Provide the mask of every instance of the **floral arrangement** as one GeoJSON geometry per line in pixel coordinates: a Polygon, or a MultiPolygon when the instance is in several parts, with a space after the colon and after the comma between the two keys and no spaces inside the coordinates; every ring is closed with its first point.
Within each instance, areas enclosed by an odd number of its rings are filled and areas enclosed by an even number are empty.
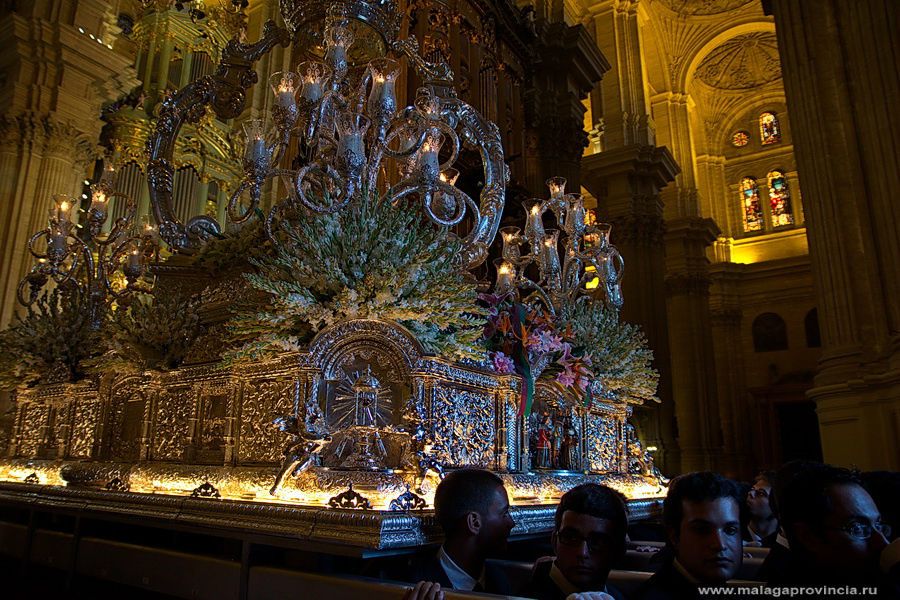
{"type": "Polygon", "coordinates": [[[590,354],[574,352],[575,339],[571,329],[559,327],[557,320],[529,304],[518,302],[510,295],[482,295],[481,299],[488,304],[490,310],[483,334],[483,341],[489,352],[489,357],[495,371],[502,374],[516,372],[524,379],[519,415],[530,415],[533,398],[535,380],[540,377],[551,380],[563,389],[590,403],[590,385],[593,374],[590,368],[592,361],[590,354]]]}
{"type": "Polygon", "coordinates": [[[652,367],[653,353],[648,347],[646,338],[639,327],[619,320],[618,312],[606,309],[601,302],[583,300],[563,307],[557,318],[558,325],[573,333],[573,352],[591,356],[593,374],[596,384],[604,396],[624,400],[629,398],[659,402],[656,393],[660,374],[652,367]]]}
{"type": "Polygon", "coordinates": [[[234,306],[229,328],[234,348],[225,354],[229,361],[255,358],[265,354],[302,348],[323,328],[346,319],[369,318],[392,320],[408,328],[428,351],[459,359],[484,360],[484,351],[479,342],[484,311],[477,306],[476,284],[459,271],[454,261],[461,244],[445,232],[420,224],[421,215],[412,207],[393,206],[389,198],[366,194],[351,209],[332,214],[317,214],[281,230],[282,242],[272,252],[249,259],[255,270],[243,276],[259,294],[234,306]]]}
{"type": "Polygon", "coordinates": [[[187,295],[176,289],[157,288],[153,293],[136,298],[126,307],[121,306],[109,313],[104,327],[103,354],[89,361],[88,366],[95,371],[110,369],[122,373],[139,373],[147,369],[166,370],[174,369],[182,364],[186,356],[205,330],[198,313],[200,306],[199,298],[187,295]]]}
{"type": "Polygon", "coordinates": [[[24,387],[38,383],[50,383],[76,381],[84,376],[85,363],[97,346],[98,333],[92,329],[89,316],[77,291],[65,292],[57,288],[38,297],[23,315],[17,315],[11,325],[0,333],[0,389],[5,390],[24,387]]]}
{"type": "Polygon", "coordinates": [[[552,316],[529,304],[517,301],[509,295],[482,295],[490,310],[484,329],[483,339],[493,368],[497,373],[518,373],[524,379],[519,414],[527,416],[531,410],[535,381],[539,378],[551,381],[561,389],[589,406],[596,390],[608,398],[654,400],[659,374],[651,367],[652,353],[646,346],[646,340],[638,327],[619,321],[617,313],[606,309],[601,303],[586,299],[564,307],[557,316],[552,316]]]}

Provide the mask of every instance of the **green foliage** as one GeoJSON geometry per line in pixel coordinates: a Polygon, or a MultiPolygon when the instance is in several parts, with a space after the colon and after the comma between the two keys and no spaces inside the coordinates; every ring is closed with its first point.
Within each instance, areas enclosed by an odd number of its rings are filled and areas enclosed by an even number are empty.
{"type": "Polygon", "coordinates": [[[240,267],[249,267],[248,259],[257,258],[271,251],[271,243],[267,236],[261,219],[254,216],[233,230],[223,235],[210,237],[198,253],[192,257],[192,265],[201,267],[216,275],[240,267]]]}
{"type": "Polygon", "coordinates": [[[82,377],[84,362],[96,347],[98,336],[92,329],[88,314],[78,293],[67,294],[55,289],[39,296],[24,315],[17,315],[10,327],[0,332],[0,389],[7,390],[26,386],[43,381],[76,381],[82,377]]]}
{"type": "Polygon", "coordinates": [[[597,380],[601,382],[604,391],[624,400],[627,397],[658,401],[655,396],[660,375],[651,366],[653,354],[640,327],[619,321],[617,313],[606,309],[600,302],[579,301],[565,308],[559,316],[561,327],[571,329],[575,339],[575,354],[590,354],[592,361],[591,370],[597,380]]]}
{"type": "Polygon", "coordinates": [[[262,292],[260,300],[248,300],[236,306],[229,327],[235,341],[243,344],[228,354],[231,360],[256,357],[267,353],[299,348],[307,344],[315,334],[326,327],[346,319],[367,318],[396,321],[409,329],[428,351],[456,358],[483,358],[484,352],[478,345],[484,311],[478,308],[475,283],[466,279],[453,264],[453,257],[460,251],[460,243],[441,231],[422,225],[417,211],[403,206],[393,207],[388,199],[366,196],[350,209],[334,214],[315,215],[284,229],[284,241],[275,252],[249,260],[258,270],[244,275],[254,289],[262,292]]]}
{"type": "Polygon", "coordinates": [[[147,369],[170,370],[179,367],[194,344],[204,331],[198,312],[200,300],[176,290],[158,289],[153,294],[135,297],[127,307],[121,307],[109,313],[104,329],[103,343],[105,350],[103,354],[90,362],[90,368],[99,371],[109,369],[124,373],[138,373],[147,369]]]}

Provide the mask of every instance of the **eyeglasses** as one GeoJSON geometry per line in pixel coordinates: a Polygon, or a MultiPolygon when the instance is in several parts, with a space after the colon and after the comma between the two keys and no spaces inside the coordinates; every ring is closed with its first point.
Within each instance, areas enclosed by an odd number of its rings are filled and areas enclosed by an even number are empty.
{"type": "Polygon", "coordinates": [[[599,534],[591,534],[587,538],[570,529],[564,529],[557,532],[557,538],[560,543],[566,546],[575,547],[579,547],[586,542],[590,552],[601,552],[607,550],[610,544],[610,541],[607,536],[599,534]]]}
{"type": "Polygon", "coordinates": [[[885,538],[889,538],[891,534],[891,525],[882,522],[878,522],[871,524],[858,521],[854,521],[839,527],[824,527],[827,529],[841,531],[857,539],[866,540],[870,538],[875,531],[881,533],[885,538]]]}
{"type": "Polygon", "coordinates": [[[746,495],[750,498],[756,497],[767,498],[769,497],[769,493],[767,490],[760,488],[751,488],[746,495]]]}

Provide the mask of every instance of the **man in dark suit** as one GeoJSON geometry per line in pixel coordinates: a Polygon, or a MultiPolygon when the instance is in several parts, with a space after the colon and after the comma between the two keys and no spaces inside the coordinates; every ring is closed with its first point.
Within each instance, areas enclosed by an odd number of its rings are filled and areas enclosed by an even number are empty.
{"type": "Polygon", "coordinates": [[[674,551],[674,557],[647,581],[637,594],[638,600],[700,600],[699,586],[724,586],[727,580],[733,577],[742,564],[742,550],[740,512],[741,500],[737,484],[713,472],[698,472],[681,476],[672,480],[663,507],[663,519],[669,541],[674,551]]]}
{"type": "Polygon", "coordinates": [[[500,569],[485,565],[486,558],[505,550],[508,536],[515,524],[509,512],[510,506],[507,493],[499,476],[488,471],[476,469],[462,469],[450,473],[440,482],[435,495],[435,517],[445,533],[445,540],[437,554],[422,564],[413,567],[412,581],[419,582],[404,596],[408,600],[440,600],[443,596],[442,589],[477,591],[500,594],[510,594],[509,582],[500,569]]]}
{"type": "Polygon", "coordinates": [[[899,590],[879,571],[879,561],[882,551],[887,547],[891,529],[883,520],[877,506],[854,473],[842,468],[819,464],[796,474],[779,493],[784,525],[791,551],[791,561],[788,568],[772,576],[770,583],[784,586],[819,584],[835,586],[881,586],[881,597],[895,597],[899,590]]]}
{"type": "Polygon", "coordinates": [[[537,561],[527,588],[519,592],[519,595],[543,600],[564,600],[571,594],[590,592],[604,592],[617,600],[622,600],[622,593],[605,582],[616,560],[621,559],[625,552],[628,521],[624,496],[607,486],[591,483],[587,483],[574,487],[562,496],[555,515],[555,524],[550,543],[556,557],[537,561]]]}

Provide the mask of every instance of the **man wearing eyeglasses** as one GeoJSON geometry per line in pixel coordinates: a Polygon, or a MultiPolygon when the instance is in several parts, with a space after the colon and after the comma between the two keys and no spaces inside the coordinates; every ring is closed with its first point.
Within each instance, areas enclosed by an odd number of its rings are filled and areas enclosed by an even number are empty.
{"type": "MultiPolygon", "coordinates": [[[[572,489],[562,496],[555,515],[555,527],[551,537],[551,544],[556,558],[536,561],[528,587],[519,594],[541,600],[564,600],[572,594],[583,594],[593,592],[602,592],[617,600],[622,600],[623,594],[605,582],[615,562],[624,555],[626,546],[627,516],[624,497],[617,491],[599,484],[586,483],[572,489]]],[[[605,597],[598,594],[580,596],[592,598],[605,597]]]]}
{"type": "Polygon", "coordinates": [[[771,582],[780,585],[822,584],[837,585],[887,585],[878,567],[880,555],[888,543],[890,528],[882,519],[877,507],[856,476],[848,470],[827,465],[819,465],[797,474],[784,488],[779,495],[780,509],[792,554],[790,567],[771,582]]]}

